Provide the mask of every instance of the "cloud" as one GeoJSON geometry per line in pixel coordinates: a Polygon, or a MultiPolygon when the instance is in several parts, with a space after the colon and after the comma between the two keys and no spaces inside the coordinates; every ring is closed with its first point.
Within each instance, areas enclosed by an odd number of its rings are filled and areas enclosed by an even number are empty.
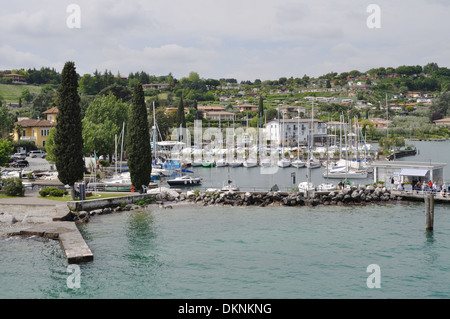
{"type": "Polygon", "coordinates": [[[6,5],[0,13],[1,53],[0,68],[13,68],[35,63],[34,67],[62,65],[66,59],[75,61],[79,73],[87,73],[107,69],[125,74],[142,70],[157,75],[172,73],[176,76],[185,76],[192,70],[206,78],[235,77],[239,80],[274,79],[284,76],[318,76],[332,71],[341,72],[356,69],[363,71],[378,66],[396,66],[404,64],[424,64],[435,61],[444,66],[450,64],[449,47],[440,35],[450,27],[448,1],[438,0],[387,1],[381,0],[375,2],[381,7],[381,29],[369,29],[366,24],[368,14],[365,8],[374,1],[362,1],[344,0],[340,1],[260,0],[231,0],[227,1],[193,0],[150,1],[140,0],[76,0],[81,9],[81,29],[69,29],[66,24],[67,15],[66,8],[72,1],[43,0],[39,1],[23,0],[6,5]]]}

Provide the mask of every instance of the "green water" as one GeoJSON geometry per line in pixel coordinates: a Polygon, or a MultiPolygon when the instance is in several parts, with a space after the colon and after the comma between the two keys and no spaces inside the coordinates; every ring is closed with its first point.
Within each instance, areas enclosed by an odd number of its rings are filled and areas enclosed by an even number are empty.
{"type": "Polygon", "coordinates": [[[199,207],[187,206],[170,209],[153,209],[146,211],[135,211],[95,217],[87,224],[80,227],[83,236],[94,254],[94,261],[80,265],[80,288],[68,288],[67,279],[71,274],[58,242],[19,238],[0,239],[0,298],[209,298],[443,298],[450,298],[450,219],[447,206],[436,205],[435,218],[435,231],[431,234],[425,233],[425,220],[423,204],[399,203],[395,205],[373,205],[361,207],[317,207],[313,208],[199,207]],[[371,274],[366,271],[370,264],[379,264],[381,288],[368,288],[366,281],[371,274]]]}

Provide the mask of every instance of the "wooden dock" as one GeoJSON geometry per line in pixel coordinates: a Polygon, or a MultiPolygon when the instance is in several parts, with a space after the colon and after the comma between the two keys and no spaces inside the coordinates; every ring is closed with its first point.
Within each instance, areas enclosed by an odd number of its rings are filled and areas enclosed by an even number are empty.
{"type": "Polygon", "coordinates": [[[11,236],[17,235],[22,236],[37,236],[59,240],[66,257],[69,264],[73,264],[91,261],[93,260],[93,254],[84,240],[74,222],[55,221],[50,223],[37,224],[19,232],[7,234],[11,236]]]}
{"type": "MultiPolygon", "coordinates": [[[[392,190],[391,193],[392,194],[396,196],[399,196],[406,200],[417,201],[424,201],[426,196],[430,194],[430,192],[426,191],[425,192],[421,191],[411,191],[413,192],[400,191],[392,190]]],[[[440,193],[436,193],[434,196],[434,201],[437,203],[445,203],[450,204],[450,194],[447,194],[444,198],[440,193]]]]}

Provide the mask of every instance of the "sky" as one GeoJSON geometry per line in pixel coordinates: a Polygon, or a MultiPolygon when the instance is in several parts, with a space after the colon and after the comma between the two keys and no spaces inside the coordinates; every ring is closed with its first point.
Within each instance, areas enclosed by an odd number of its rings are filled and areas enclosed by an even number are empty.
{"type": "Polygon", "coordinates": [[[379,67],[397,67],[403,65],[425,65],[432,61],[443,67],[450,67],[450,44],[448,40],[450,0],[318,0],[314,1],[294,0],[229,0],[225,1],[207,0],[46,0],[28,0],[12,1],[0,0],[0,70],[8,69],[52,67],[60,72],[66,61],[74,61],[79,75],[108,70],[115,74],[127,75],[131,72],[144,71],[151,75],[172,75],[179,79],[195,71],[204,79],[234,78],[239,81],[276,80],[282,77],[315,77],[332,72],[364,71],[379,67]],[[78,10],[72,10],[71,4],[77,5],[78,10]]]}

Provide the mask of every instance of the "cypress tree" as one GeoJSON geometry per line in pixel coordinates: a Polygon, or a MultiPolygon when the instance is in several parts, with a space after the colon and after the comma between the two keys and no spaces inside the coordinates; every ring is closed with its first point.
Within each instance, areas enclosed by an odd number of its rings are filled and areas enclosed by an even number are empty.
{"type": "Polygon", "coordinates": [[[258,112],[258,117],[261,118],[263,117],[264,113],[263,103],[263,99],[261,95],[259,99],[258,112]]]}
{"type": "Polygon", "coordinates": [[[74,186],[75,182],[82,180],[84,176],[85,165],[82,151],[83,147],[82,130],[80,103],[80,98],[78,94],[78,81],[74,62],[66,62],[61,75],[61,83],[57,91],[58,107],[57,124],[54,139],[54,148],[55,162],[58,173],[58,177],[61,182],[70,186],[72,200],[75,200],[75,195],[74,186]]]}
{"type": "Polygon", "coordinates": [[[180,126],[180,125],[184,128],[186,128],[186,123],[184,109],[183,97],[181,96],[177,111],[177,128],[181,127],[180,126]]]}
{"type": "Polygon", "coordinates": [[[129,116],[127,132],[127,159],[132,185],[142,193],[142,186],[147,186],[151,180],[151,151],[149,127],[147,120],[148,117],[144,94],[141,83],[136,83],[133,89],[133,93],[130,116],[129,116]]]}

